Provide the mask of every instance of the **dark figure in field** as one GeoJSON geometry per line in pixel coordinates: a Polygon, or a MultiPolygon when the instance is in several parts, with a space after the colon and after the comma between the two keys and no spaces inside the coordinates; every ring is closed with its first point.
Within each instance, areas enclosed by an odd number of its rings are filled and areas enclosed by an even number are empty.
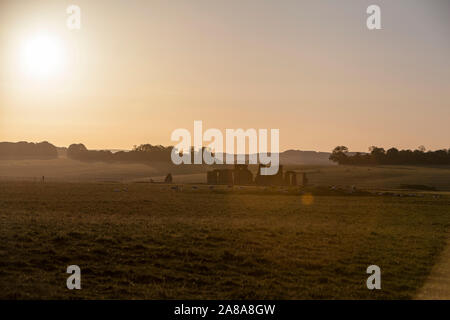
{"type": "Polygon", "coordinates": [[[170,184],[171,184],[173,180],[172,177],[171,173],[167,174],[167,175],[164,182],[170,184]]]}
{"type": "Polygon", "coordinates": [[[42,181],[44,184],[45,180],[45,177],[43,175],[42,177],[42,181]]]}

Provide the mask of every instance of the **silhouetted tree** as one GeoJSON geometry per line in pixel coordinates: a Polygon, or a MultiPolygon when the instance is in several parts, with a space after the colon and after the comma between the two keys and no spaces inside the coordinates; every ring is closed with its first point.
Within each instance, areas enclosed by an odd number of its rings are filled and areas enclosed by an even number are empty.
{"type": "Polygon", "coordinates": [[[58,157],[58,153],[57,148],[53,145],[46,141],[38,143],[31,143],[22,141],[17,143],[7,142],[0,142],[0,158],[19,159],[52,159],[58,157]]]}
{"type": "Polygon", "coordinates": [[[384,148],[380,148],[372,145],[369,149],[370,153],[363,155],[359,153],[349,156],[347,147],[341,146],[337,146],[332,152],[329,159],[339,164],[356,165],[380,165],[384,164],[395,165],[450,165],[450,149],[446,150],[444,149],[425,152],[425,147],[421,146],[417,149],[413,151],[411,150],[399,150],[395,148],[390,148],[386,152],[384,148]]]}
{"type": "Polygon", "coordinates": [[[348,153],[348,148],[345,146],[339,146],[335,147],[330,156],[329,159],[340,164],[343,164],[347,162],[348,160],[346,153],[348,153]]]}
{"type": "Polygon", "coordinates": [[[171,157],[172,146],[166,147],[160,145],[154,146],[150,144],[143,144],[138,146],[134,146],[132,151],[121,151],[114,153],[108,150],[89,150],[82,144],[72,144],[67,151],[67,156],[73,159],[85,161],[121,162],[152,162],[157,161],[162,162],[166,162],[170,161],[171,157]]]}

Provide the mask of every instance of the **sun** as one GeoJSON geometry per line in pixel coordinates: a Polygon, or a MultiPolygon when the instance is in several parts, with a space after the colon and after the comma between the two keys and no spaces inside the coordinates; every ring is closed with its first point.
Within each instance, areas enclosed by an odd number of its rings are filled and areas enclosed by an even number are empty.
{"type": "Polygon", "coordinates": [[[21,53],[21,60],[23,69],[28,75],[40,77],[45,77],[58,74],[58,73],[62,72],[64,64],[64,59],[63,46],[57,37],[46,34],[39,34],[25,41],[22,46],[21,53]]]}

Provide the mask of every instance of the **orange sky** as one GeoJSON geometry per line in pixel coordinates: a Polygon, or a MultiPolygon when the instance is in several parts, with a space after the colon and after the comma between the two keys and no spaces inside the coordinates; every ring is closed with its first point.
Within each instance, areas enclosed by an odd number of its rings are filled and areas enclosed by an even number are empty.
{"type": "Polygon", "coordinates": [[[366,9],[373,1],[233,1],[149,1],[89,0],[56,1],[1,0],[0,9],[0,141],[49,141],[61,147],[80,141],[90,148],[131,148],[134,144],[147,143],[169,145],[171,132],[178,128],[193,129],[193,120],[202,120],[204,128],[279,128],[281,150],[292,149],[330,151],[335,145],[347,145],[351,150],[366,151],[371,144],[385,147],[414,148],[424,144],[428,149],[449,148],[450,126],[450,1],[376,1],[382,8],[382,30],[370,31],[366,28],[366,9]],[[65,64],[52,75],[31,75],[23,72],[21,51],[24,44],[43,32],[58,40],[65,64]],[[69,4],[78,4],[82,11],[82,29],[74,32],[66,27],[66,9],[69,4]]]}

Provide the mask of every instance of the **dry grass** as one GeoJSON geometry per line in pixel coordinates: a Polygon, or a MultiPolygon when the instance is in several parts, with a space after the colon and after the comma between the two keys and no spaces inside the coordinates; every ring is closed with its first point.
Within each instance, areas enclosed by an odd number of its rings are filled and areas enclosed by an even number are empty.
{"type": "MultiPolygon", "coordinates": [[[[176,166],[165,163],[153,163],[149,165],[128,163],[81,162],[64,158],[50,160],[0,160],[0,180],[35,181],[39,181],[43,175],[47,181],[58,182],[102,182],[106,181],[117,182],[148,181],[151,177],[156,181],[164,181],[164,177],[170,172],[174,175],[174,183],[206,183],[206,171],[211,169],[211,166],[187,165],[176,166]]],[[[307,171],[310,184],[323,186],[330,185],[354,185],[360,188],[369,189],[388,189],[399,188],[402,184],[431,186],[443,191],[450,191],[450,167],[422,167],[400,166],[357,167],[343,166],[286,166],[285,170],[307,171]]],[[[256,166],[252,165],[250,169],[256,174],[256,166]]]]}
{"type": "Polygon", "coordinates": [[[165,186],[138,183],[126,184],[0,182],[0,298],[14,299],[33,298],[66,298],[225,299],[344,299],[412,298],[421,286],[444,247],[450,226],[449,197],[404,198],[361,196],[315,196],[311,205],[302,204],[299,196],[280,193],[268,194],[253,194],[240,190],[221,192],[204,189],[176,192],[165,186]],[[382,270],[382,290],[370,291],[365,287],[367,265],[378,264],[382,270]],[[82,271],[82,290],[66,290],[66,266],[78,264],[82,271]]]}

